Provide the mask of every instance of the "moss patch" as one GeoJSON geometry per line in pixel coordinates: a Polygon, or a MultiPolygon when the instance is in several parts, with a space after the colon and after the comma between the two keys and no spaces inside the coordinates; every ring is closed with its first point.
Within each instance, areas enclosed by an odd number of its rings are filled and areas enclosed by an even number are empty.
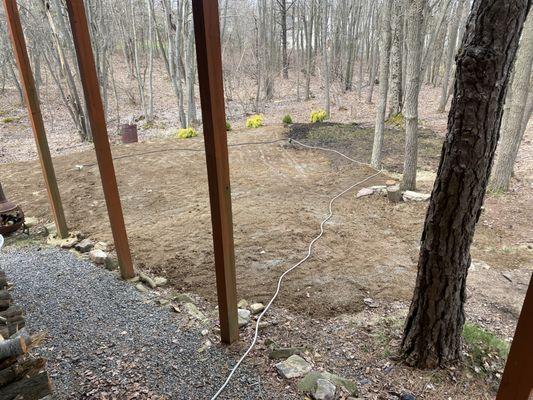
{"type": "Polygon", "coordinates": [[[487,331],[478,325],[466,323],[463,329],[463,336],[467,350],[467,365],[475,372],[482,375],[491,373],[503,369],[506,359],[509,353],[510,345],[492,333],[487,331]]]}
{"type": "MultiPolygon", "coordinates": [[[[336,149],[363,162],[370,162],[374,135],[374,126],[363,126],[356,123],[344,124],[324,122],[309,124],[293,124],[290,128],[289,137],[299,140],[303,140],[308,144],[323,146],[336,149]]],[[[384,130],[383,163],[388,171],[401,173],[403,169],[405,145],[405,133],[403,129],[394,129],[388,128],[384,130]]],[[[443,140],[432,131],[427,129],[420,129],[418,137],[419,152],[418,157],[418,168],[429,171],[436,171],[440,158],[443,140]]]]}

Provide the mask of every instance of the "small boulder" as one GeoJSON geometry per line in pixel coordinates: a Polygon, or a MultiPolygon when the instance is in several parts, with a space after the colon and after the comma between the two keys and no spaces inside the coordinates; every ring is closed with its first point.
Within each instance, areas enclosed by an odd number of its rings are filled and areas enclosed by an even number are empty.
{"type": "Polygon", "coordinates": [[[139,276],[140,280],[148,286],[153,289],[155,289],[157,286],[152,278],[143,272],[139,272],[139,276]]]}
{"type": "Polygon", "coordinates": [[[179,303],[194,303],[194,300],[187,294],[176,294],[173,298],[173,300],[179,303]]]}
{"type": "Polygon", "coordinates": [[[81,241],[74,246],[77,251],[81,253],[86,253],[92,250],[94,246],[94,243],[89,239],[85,239],[81,241]]]}
{"type": "Polygon", "coordinates": [[[199,352],[197,353],[202,353],[204,352],[212,346],[212,343],[208,338],[203,344],[197,351],[199,352]]]}
{"type": "Polygon", "coordinates": [[[318,372],[312,371],[307,374],[298,384],[298,390],[302,392],[311,394],[315,392],[317,385],[317,381],[320,379],[324,379],[332,383],[337,387],[344,391],[351,396],[357,396],[358,392],[356,383],[350,380],[341,377],[337,375],[326,372],[318,372]]]}
{"type": "Polygon", "coordinates": [[[101,250],[105,252],[109,252],[111,250],[109,245],[105,242],[98,242],[94,245],[94,249],[96,249],[101,250]]]}
{"type": "Polygon", "coordinates": [[[402,196],[405,202],[406,201],[422,202],[430,200],[431,194],[422,193],[413,191],[405,191],[402,196]]]}
{"type": "Polygon", "coordinates": [[[251,313],[249,310],[243,309],[238,309],[238,324],[239,328],[241,328],[249,324],[251,315],[251,313]]]}
{"type": "Polygon", "coordinates": [[[278,346],[275,342],[271,342],[268,346],[270,350],[269,357],[271,359],[286,359],[293,355],[300,355],[306,352],[312,352],[312,348],[307,346],[295,347],[282,347],[278,346]]]}
{"type": "Polygon", "coordinates": [[[161,306],[165,306],[169,304],[171,302],[167,299],[163,298],[159,299],[158,298],[157,303],[161,306]]]}
{"type": "Polygon", "coordinates": [[[57,231],[55,224],[52,222],[53,223],[49,223],[44,226],[44,230],[46,235],[54,235],[58,232],[57,231]]]}
{"type": "MultiPolygon", "coordinates": [[[[119,265],[118,260],[115,259],[108,256],[105,262],[105,268],[110,271],[114,271],[118,269],[119,267],[119,265]]],[[[137,281],[139,281],[138,277],[136,277],[137,279],[137,281]]]]}
{"type": "Polygon", "coordinates": [[[237,305],[239,309],[244,309],[248,308],[249,303],[245,299],[241,299],[238,303],[237,305]]]}
{"type": "Polygon", "coordinates": [[[369,308],[377,308],[380,306],[371,298],[364,298],[363,301],[369,308]]]}
{"type": "Polygon", "coordinates": [[[407,392],[403,392],[400,397],[400,400],[416,400],[416,397],[411,393],[407,392]]]}
{"type": "Polygon", "coordinates": [[[106,264],[108,257],[108,256],[104,251],[100,250],[91,250],[89,253],[89,259],[96,264],[101,265],[102,265],[106,264]]]}
{"type": "Polygon", "coordinates": [[[167,285],[168,281],[168,279],[164,277],[154,277],[153,280],[156,287],[161,287],[167,285]]]}
{"type": "Polygon", "coordinates": [[[334,384],[327,380],[323,379],[318,379],[317,381],[316,390],[312,393],[312,397],[316,400],[335,400],[336,388],[334,384]]]}
{"type": "Polygon", "coordinates": [[[275,366],[278,372],[283,378],[290,379],[300,377],[311,371],[312,367],[310,363],[309,363],[301,357],[297,355],[293,355],[286,360],[282,362],[275,364],[275,366]]]}
{"type": "Polygon", "coordinates": [[[38,219],[34,217],[25,217],[24,222],[27,228],[31,228],[37,225],[38,223],[38,219]]]}
{"type": "Polygon", "coordinates": [[[185,308],[188,314],[198,320],[202,322],[208,322],[208,320],[204,314],[199,310],[195,304],[191,303],[185,303],[185,308]]]}
{"type": "Polygon", "coordinates": [[[70,238],[62,239],[60,242],[60,247],[64,249],[70,249],[75,246],[78,242],[78,239],[75,237],[68,237],[70,238]]]}
{"type": "Polygon", "coordinates": [[[265,308],[265,306],[261,303],[255,303],[250,305],[250,310],[253,315],[261,313],[265,308]]]}
{"type": "Polygon", "coordinates": [[[149,290],[148,288],[141,283],[138,283],[135,287],[139,292],[143,293],[147,293],[149,290]]]}
{"type": "Polygon", "coordinates": [[[374,192],[374,190],[370,188],[363,188],[357,193],[356,198],[364,197],[365,196],[369,196],[373,194],[374,192]]]}

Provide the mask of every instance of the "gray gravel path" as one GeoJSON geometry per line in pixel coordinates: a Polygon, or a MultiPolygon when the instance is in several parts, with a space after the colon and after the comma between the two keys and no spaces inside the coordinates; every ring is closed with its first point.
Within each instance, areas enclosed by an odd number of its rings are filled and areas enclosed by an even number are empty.
{"type": "MultiPolygon", "coordinates": [[[[32,332],[47,331],[48,339],[39,351],[49,359],[48,368],[55,386],[55,399],[205,399],[214,393],[235,358],[216,345],[201,353],[197,352],[205,340],[199,333],[199,328],[180,325],[177,316],[168,310],[156,306],[129,284],[119,280],[111,273],[62,250],[51,248],[26,247],[19,249],[4,249],[0,254],[0,268],[4,269],[15,286],[13,294],[15,302],[25,308],[28,329],[32,332]]],[[[235,377],[226,395],[220,397],[227,399],[260,399],[256,373],[249,374],[244,370],[235,377]]],[[[263,392],[264,398],[282,398],[267,395],[263,392]]]]}

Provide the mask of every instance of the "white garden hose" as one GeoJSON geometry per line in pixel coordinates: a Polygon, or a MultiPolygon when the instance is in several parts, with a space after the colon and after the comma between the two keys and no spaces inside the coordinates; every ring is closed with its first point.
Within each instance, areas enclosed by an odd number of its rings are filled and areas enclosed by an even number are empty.
{"type": "MultiPolygon", "coordinates": [[[[382,173],[384,169],[378,170],[372,167],[377,172],[360,181],[353,184],[333,197],[329,202],[328,211],[328,215],[324,218],[320,224],[320,231],[309,244],[307,254],[299,261],[287,270],[279,277],[276,290],[270,301],[257,319],[256,324],[254,337],[250,345],[232,369],[225,381],[216,393],[210,400],[216,400],[225,389],[231,380],[233,376],[243,361],[248,355],[255,345],[258,338],[260,321],[271,306],[278,296],[281,288],[282,282],[286,275],[298,267],[310,258],[315,243],[323,236],[325,223],[330,220],[333,215],[332,205],[337,199],[358,186],[382,173]]],[[[289,139],[289,142],[294,143],[306,148],[320,150],[335,153],[352,162],[363,165],[369,165],[365,163],[355,160],[335,150],[314,146],[306,145],[294,139],[289,139]]]]}

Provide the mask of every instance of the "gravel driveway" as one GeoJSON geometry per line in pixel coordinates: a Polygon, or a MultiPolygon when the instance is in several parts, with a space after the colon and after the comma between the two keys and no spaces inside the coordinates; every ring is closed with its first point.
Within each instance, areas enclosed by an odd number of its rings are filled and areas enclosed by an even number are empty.
{"type": "MultiPolygon", "coordinates": [[[[188,326],[167,308],[158,307],[131,285],[118,279],[111,273],[62,250],[51,248],[26,247],[19,249],[4,249],[0,256],[0,268],[4,269],[15,286],[13,294],[15,302],[26,310],[27,326],[31,332],[46,331],[49,337],[39,351],[49,360],[48,367],[55,389],[55,399],[209,399],[223,379],[228,368],[234,361],[217,345],[198,353],[205,340],[197,326],[188,326]]],[[[256,374],[245,369],[236,375],[223,399],[275,398],[258,389],[256,374]]]]}

